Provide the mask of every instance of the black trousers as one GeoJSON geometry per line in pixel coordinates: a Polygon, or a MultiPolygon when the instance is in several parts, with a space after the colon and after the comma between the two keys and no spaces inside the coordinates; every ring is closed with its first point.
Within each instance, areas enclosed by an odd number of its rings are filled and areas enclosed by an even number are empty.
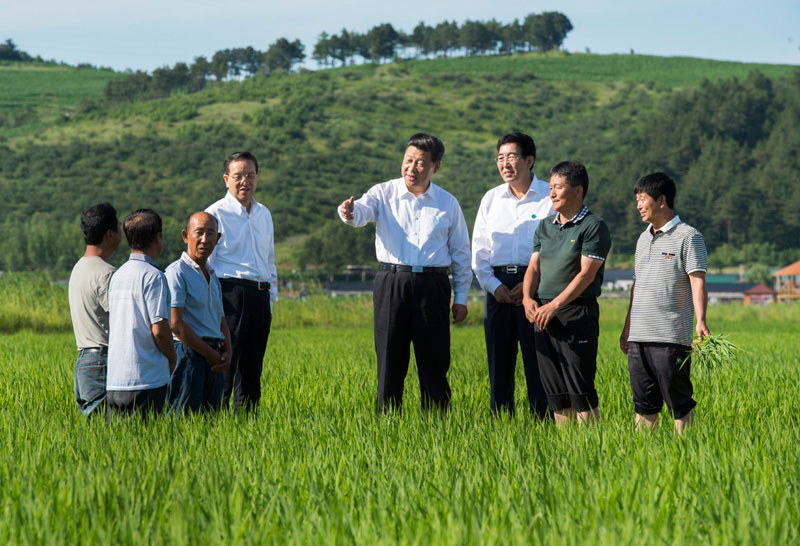
{"type": "Polygon", "coordinates": [[[446,377],[450,363],[450,344],[449,313],[451,289],[448,277],[443,273],[423,273],[379,271],[374,281],[374,335],[377,358],[377,409],[379,413],[392,409],[401,409],[405,378],[408,370],[410,354],[410,344],[413,342],[421,393],[421,404],[424,409],[435,408],[446,410],[450,406],[451,391],[446,377]]]}
{"type": "Polygon", "coordinates": [[[129,391],[108,391],[106,395],[106,418],[109,423],[123,415],[140,414],[145,421],[151,414],[158,414],[163,412],[165,404],[167,391],[167,385],[152,389],[129,391]]]}
{"type": "MultiPolygon", "coordinates": [[[[541,382],[534,338],[534,325],[525,318],[524,306],[505,303],[498,303],[492,294],[486,294],[484,325],[490,385],[490,407],[493,414],[502,409],[514,414],[515,408],[514,392],[515,386],[515,372],[518,343],[522,354],[530,412],[541,419],[550,419],[546,396],[541,382]]],[[[524,271],[515,274],[499,272],[495,275],[510,290],[524,279],[524,271]]]]}
{"type": "MultiPolygon", "coordinates": [[[[560,309],[548,324],[545,330],[535,328],[535,341],[542,382],[550,408],[556,411],[571,408],[576,411],[588,411],[598,407],[598,395],[595,387],[596,365],[599,331],[599,307],[596,299],[576,299],[560,309]]],[[[542,305],[550,300],[542,300],[542,305]]]]}
{"type": "Polygon", "coordinates": [[[232,352],[230,368],[224,372],[224,381],[222,407],[227,408],[233,395],[234,409],[244,408],[249,411],[256,411],[261,395],[261,377],[264,357],[270,330],[272,316],[270,306],[270,295],[268,290],[261,290],[220,279],[222,291],[224,313],[231,335],[232,352]]]}

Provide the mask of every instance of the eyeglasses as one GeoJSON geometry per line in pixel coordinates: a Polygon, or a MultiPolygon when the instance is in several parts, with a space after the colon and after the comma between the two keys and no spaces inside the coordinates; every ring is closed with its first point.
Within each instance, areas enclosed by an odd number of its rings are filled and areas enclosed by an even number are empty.
{"type": "Polygon", "coordinates": [[[501,165],[505,163],[516,164],[523,158],[519,155],[514,153],[510,153],[505,156],[498,156],[494,158],[495,162],[499,165],[501,165]]]}
{"type": "Polygon", "coordinates": [[[246,179],[248,181],[254,181],[257,177],[257,173],[247,173],[243,174],[237,173],[235,174],[229,174],[228,177],[232,179],[236,182],[240,182],[246,179]]]}

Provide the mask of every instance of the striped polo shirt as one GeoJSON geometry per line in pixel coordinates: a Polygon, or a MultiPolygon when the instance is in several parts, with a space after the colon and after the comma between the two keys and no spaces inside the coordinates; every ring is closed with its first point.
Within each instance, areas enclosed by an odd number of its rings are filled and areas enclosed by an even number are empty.
{"type": "Polygon", "coordinates": [[[638,342],[669,343],[691,345],[694,312],[689,277],[690,273],[707,270],[707,251],[703,237],[696,229],[683,223],[677,215],[654,234],[650,227],[640,235],[635,250],[634,293],[630,316],[629,341],[638,342]]]}

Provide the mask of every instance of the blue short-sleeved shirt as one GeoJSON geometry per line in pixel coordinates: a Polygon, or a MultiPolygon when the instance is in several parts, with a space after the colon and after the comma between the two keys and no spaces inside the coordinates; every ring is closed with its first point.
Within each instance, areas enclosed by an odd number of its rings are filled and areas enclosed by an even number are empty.
{"type": "Polygon", "coordinates": [[[166,278],[155,262],[143,254],[134,253],[112,276],[109,286],[109,336],[106,390],[116,391],[141,390],[160,388],[169,382],[170,376],[167,358],[159,351],[152,333],[151,326],[163,320],[169,321],[169,290],[166,278]]]}
{"type": "MultiPolygon", "coordinates": [[[[165,272],[171,296],[171,308],[183,308],[183,319],[197,336],[224,339],[220,327],[223,314],[223,307],[220,283],[210,266],[206,263],[206,269],[209,274],[208,282],[200,268],[187,254],[183,252],[180,259],[169,265],[165,272]]],[[[177,337],[173,336],[174,340],[179,341],[177,337]]]]}

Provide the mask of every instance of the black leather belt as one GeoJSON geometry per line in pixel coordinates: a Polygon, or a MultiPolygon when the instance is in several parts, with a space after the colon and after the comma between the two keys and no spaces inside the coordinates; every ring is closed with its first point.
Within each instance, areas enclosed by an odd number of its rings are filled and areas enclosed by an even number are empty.
{"type": "Polygon", "coordinates": [[[107,354],[109,348],[105,347],[90,347],[88,348],[83,348],[79,350],[79,353],[97,353],[103,355],[103,354],[107,354]]]}
{"type": "Polygon", "coordinates": [[[245,279],[231,278],[225,277],[220,279],[220,281],[239,285],[255,289],[261,291],[269,291],[271,286],[269,282],[265,281],[254,281],[245,279]]]}
{"type": "Polygon", "coordinates": [[[388,270],[394,272],[399,272],[429,273],[446,274],[449,267],[418,266],[414,266],[384,263],[380,262],[380,270],[388,270]]]}
{"type": "Polygon", "coordinates": [[[202,340],[207,343],[210,347],[219,353],[224,353],[224,340],[216,338],[203,337],[202,340]]]}
{"type": "Polygon", "coordinates": [[[497,273],[504,273],[511,274],[524,273],[528,266],[526,265],[509,265],[505,266],[496,266],[492,268],[497,273]]]}

